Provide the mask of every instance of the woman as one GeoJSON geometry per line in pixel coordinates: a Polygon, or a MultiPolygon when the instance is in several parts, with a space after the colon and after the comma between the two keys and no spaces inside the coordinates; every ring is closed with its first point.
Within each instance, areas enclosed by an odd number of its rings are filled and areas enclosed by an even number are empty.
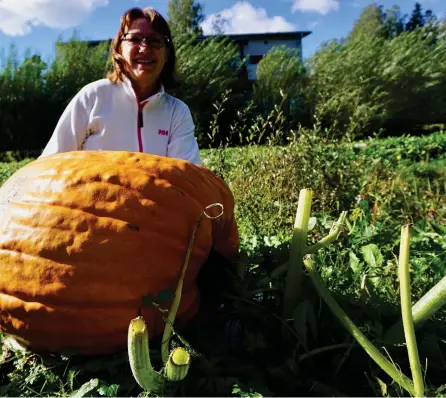
{"type": "Polygon", "coordinates": [[[113,71],[105,78],[91,83],[83,87],[70,102],[61,117],[50,140],[40,157],[57,153],[78,150],[112,150],[140,152],[187,160],[196,164],[201,164],[199,149],[194,133],[195,128],[189,108],[184,102],[166,93],[164,90],[175,86],[174,72],[176,59],[169,26],[163,17],[156,11],[150,8],[143,9],[133,8],[126,12],[121,19],[120,27],[112,43],[112,53],[113,71]]]}

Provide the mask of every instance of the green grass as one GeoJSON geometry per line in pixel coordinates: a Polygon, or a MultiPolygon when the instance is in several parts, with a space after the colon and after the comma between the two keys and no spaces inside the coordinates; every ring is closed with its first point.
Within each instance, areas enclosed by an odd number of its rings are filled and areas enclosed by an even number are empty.
{"type": "MultiPolygon", "coordinates": [[[[243,251],[246,256],[247,273],[244,282],[231,287],[223,300],[225,307],[208,320],[203,330],[183,330],[184,336],[195,351],[192,368],[185,382],[166,391],[166,395],[206,396],[299,396],[340,396],[405,395],[403,391],[382,372],[337,321],[320,299],[308,277],[304,278],[302,299],[290,320],[280,318],[284,276],[274,274],[287,259],[299,192],[302,188],[311,188],[314,193],[312,217],[317,221],[307,236],[310,245],[326,235],[342,210],[348,210],[348,226],[335,243],[317,253],[314,258],[324,282],[342,307],[372,342],[406,374],[411,375],[405,346],[387,344],[383,339],[384,333],[400,316],[397,262],[401,225],[413,223],[410,256],[413,303],[446,274],[446,180],[446,133],[436,133],[429,136],[368,141],[363,148],[352,143],[321,140],[315,132],[302,131],[289,145],[203,150],[204,163],[224,179],[234,193],[243,251]],[[230,341],[227,330],[234,332],[242,325],[239,341],[230,341]]],[[[106,358],[48,357],[7,350],[0,362],[0,395],[43,396],[67,396],[76,393],[86,396],[124,396],[142,393],[132,377],[125,352],[106,358]],[[84,395],[79,389],[84,384],[84,395]]],[[[443,337],[446,331],[445,314],[441,310],[417,332],[418,344],[428,395],[441,396],[445,384],[446,351],[443,337]]],[[[18,163],[0,164],[0,183],[29,160],[18,163]]],[[[159,365],[159,345],[153,343],[154,363],[159,365]]]]}

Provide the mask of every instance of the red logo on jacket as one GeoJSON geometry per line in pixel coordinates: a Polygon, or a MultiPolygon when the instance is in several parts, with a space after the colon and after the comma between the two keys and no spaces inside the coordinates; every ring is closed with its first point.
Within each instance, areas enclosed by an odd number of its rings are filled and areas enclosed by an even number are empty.
{"type": "Polygon", "coordinates": [[[161,135],[166,136],[168,135],[168,131],[166,130],[159,129],[158,134],[161,135]]]}

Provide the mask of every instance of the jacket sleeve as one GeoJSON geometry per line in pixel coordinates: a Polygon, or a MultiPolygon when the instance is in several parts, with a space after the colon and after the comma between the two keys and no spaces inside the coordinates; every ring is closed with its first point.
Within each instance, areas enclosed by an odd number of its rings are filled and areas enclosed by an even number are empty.
{"type": "Polygon", "coordinates": [[[168,144],[167,153],[167,157],[177,158],[189,161],[192,163],[200,165],[202,164],[200,156],[198,144],[194,132],[195,127],[190,110],[186,104],[182,103],[179,109],[175,112],[170,140],[168,144]]]}
{"type": "Polygon", "coordinates": [[[40,158],[59,153],[78,150],[87,135],[89,120],[89,116],[90,110],[89,103],[85,88],[83,88],[76,94],[67,106],[60,118],[50,139],[40,156],[40,158]]]}

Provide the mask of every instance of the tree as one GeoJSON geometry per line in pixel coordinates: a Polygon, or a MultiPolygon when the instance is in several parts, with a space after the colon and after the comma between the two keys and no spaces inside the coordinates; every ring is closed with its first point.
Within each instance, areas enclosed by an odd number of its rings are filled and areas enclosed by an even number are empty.
{"type": "Polygon", "coordinates": [[[422,28],[424,33],[422,36],[428,45],[435,45],[438,39],[441,34],[441,22],[439,22],[435,14],[431,10],[427,10],[423,13],[422,6],[417,2],[413,10],[405,30],[409,32],[422,28]]]}
{"type": "Polygon", "coordinates": [[[215,15],[212,21],[212,29],[213,33],[217,35],[221,35],[224,34],[225,29],[224,28],[225,24],[229,23],[228,22],[221,14],[222,13],[219,13],[215,15]]]}
{"type": "Polygon", "coordinates": [[[321,48],[308,62],[311,72],[306,97],[310,107],[310,115],[315,115],[314,120],[320,123],[323,128],[327,127],[331,133],[342,135],[348,133],[357,137],[364,137],[382,129],[387,134],[398,134],[407,133],[425,124],[443,123],[446,118],[446,58],[446,40],[441,39],[441,32],[436,41],[430,39],[429,25],[411,31],[405,32],[391,39],[373,36],[348,41],[344,44],[334,42],[321,48]]]}
{"type": "Polygon", "coordinates": [[[174,91],[175,96],[186,102],[190,108],[196,125],[197,138],[201,146],[206,146],[208,142],[207,132],[215,110],[213,104],[220,100],[228,88],[233,91],[231,95],[231,108],[236,106],[234,98],[239,86],[238,75],[241,65],[240,54],[237,44],[227,37],[223,36],[214,37],[203,40],[196,40],[196,36],[188,34],[179,34],[174,39],[177,57],[177,64],[178,76],[182,82],[181,86],[174,91]]]}
{"type": "Polygon", "coordinates": [[[383,24],[385,16],[382,9],[382,6],[379,6],[375,3],[374,3],[364,8],[360,16],[355,23],[351,32],[348,37],[349,40],[353,40],[362,37],[378,36],[382,36],[383,32],[383,24]]]}
{"type": "Polygon", "coordinates": [[[444,17],[438,21],[438,38],[444,40],[446,37],[446,17],[444,17]]]}
{"type": "Polygon", "coordinates": [[[425,17],[422,12],[422,8],[421,4],[417,2],[413,10],[409,20],[406,25],[406,31],[411,31],[415,30],[417,27],[420,27],[424,26],[426,21],[425,17]]]}
{"type": "Polygon", "coordinates": [[[439,24],[437,18],[434,13],[430,10],[423,11],[421,5],[417,2],[407,22],[408,15],[402,15],[400,7],[395,5],[383,12],[382,7],[374,3],[363,9],[361,14],[354,26],[348,37],[348,40],[373,36],[374,37],[382,37],[386,39],[392,39],[398,36],[405,31],[412,31],[419,27],[425,27],[426,35],[434,43],[439,33],[439,24]]]}
{"type": "Polygon", "coordinates": [[[183,33],[196,34],[202,34],[203,32],[199,24],[204,20],[204,17],[201,4],[193,0],[170,0],[168,7],[168,17],[173,36],[183,33]]]}
{"type": "Polygon", "coordinates": [[[401,10],[399,6],[395,5],[390,9],[386,10],[384,15],[383,26],[383,32],[385,38],[393,38],[401,34],[405,29],[405,23],[406,15],[401,15],[401,10]]]}
{"type": "Polygon", "coordinates": [[[424,26],[432,27],[436,26],[438,20],[436,16],[433,11],[428,9],[423,14],[423,10],[421,4],[417,2],[413,10],[409,20],[406,25],[406,31],[412,31],[419,27],[426,27],[424,26]]]}
{"type": "Polygon", "coordinates": [[[425,15],[425,25],[431,24],[435,24],[438,20],[436,16],[432,11],[433,10],[426,10],[425,15]]]}
{"type": "Polygon", "coordinates": [[[254,84],[253,91],[255,101],[261,106],[267,115],[276,105],[282,104],[284,110],[288,115],[293,104],[297,105],[300,100],[306,74],[304,66],[298,50],[281,45],[274,47],[259,61],[256,72],[257,78],[254,84]]]}

